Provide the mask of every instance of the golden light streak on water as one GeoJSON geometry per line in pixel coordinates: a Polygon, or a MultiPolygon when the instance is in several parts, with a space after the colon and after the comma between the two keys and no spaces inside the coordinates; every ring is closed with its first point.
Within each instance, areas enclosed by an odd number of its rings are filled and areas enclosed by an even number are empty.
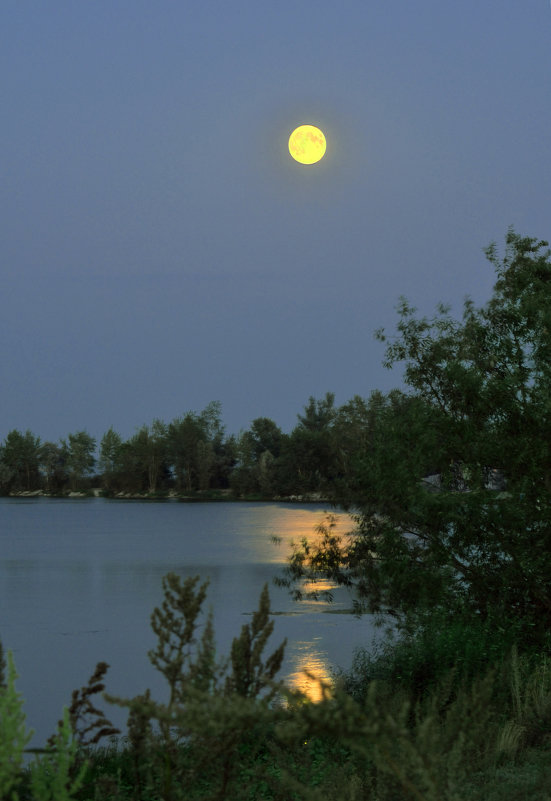
{"type": "MultiPolygon", "coordinates": [[[[286,678],[286,684],[289,689],[299,691],[305,695],[307,700],[314,703],[320,702],[323,698],[331,695],[330,686],[330,674],[329,663],[325,658],[320,655],[313,654],[305,650],[304,655],[298,660],[295,671],[286,678]]],[[[305,648],[311,648],[312,643],[304,643],[305,648]]]]}
{"type": "MultiPolygon", "coordinates": [[[[271,507],[264,505],[257,508],[252,507],[247,510],[246,522],[241,532],[242,541],[248,540],[248,547],[250,552],[254,552],[259,562],[285,563],[290,553],[291,543],[299,544],[304,537],[312,542],[318,539],[317,527],[325,522],[328,512],[321,508],[307,509],[296,508],[291,506],[283,507],[275,504],[271,507]],[[264,542],[259,542],[257,532],[259,524],[270,531],[264,542]],[[275,545],[273,537],[280,543],[275,545]]],[[[332,530],[333,534],[344,535],[354,529],[354,522],[350,515],[340,512],[331,512],[335,520],[335,524],[332,530]]]]}

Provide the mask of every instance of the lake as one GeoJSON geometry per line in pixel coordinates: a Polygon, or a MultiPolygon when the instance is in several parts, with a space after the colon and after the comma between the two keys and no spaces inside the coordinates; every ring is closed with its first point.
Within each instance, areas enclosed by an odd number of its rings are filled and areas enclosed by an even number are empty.
{"type": "MultiPolygon", "coordinates": [[[[317,687],[302,674],[306,669],[320,678],[329,678],[332,667],[349,667],[355,646],[369,646],[383,635],[369,615],[358,618],[342,611],[352,607],[347,589],[337,587],[333,604],[317,601],[294,602],[286,589],[273,586],[273,577],[281,574],[292,540],[314,536],[314,527],[324,519],[324,506],[317,504],[253,503],[195,503],[109,500],[105,499],[0,498],[0,637],[5,651],[12,649],[19,677],[16,685],[26,701],[27,726],[36,730],[31,746],[41,746],[54,729],[64,706],[69,704],[72,690],[84,686],[99,660],[111,665],[106,677],[106,691],[129,698],[150,687],[154,698],[167,701],[165,680],[150,664],[147,653],[157,642],[150,626],[151,611],[163,601],[161,578],[171,570],[184,578],[197,575],[210,581],[205,611],[212,605],[218,655],[229,655],[231,642],[256,608],[263,584],[268,581],[275,629],[264,655],[268,655],[287,637],[286,657],[280,675],[289,686],[302,688],[315,700],[317,687]],[[274,535],[283,538],[278,546],[271,539],[274,535]]],[[[98,700],[99,705],[119,728],[124,729],[127,712],[98,700]]],[[[353,527],[348,515],[338,514],[338,527],[343,533],[353,527]]]]}

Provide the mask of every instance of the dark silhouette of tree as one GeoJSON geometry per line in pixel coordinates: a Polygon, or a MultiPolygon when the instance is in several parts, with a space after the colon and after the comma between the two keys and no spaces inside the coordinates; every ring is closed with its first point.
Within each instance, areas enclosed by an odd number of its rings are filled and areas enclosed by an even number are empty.
{"type": "Polygon", "coordinates": [[[378,394],[368,405],[368,438],[347,479],[337,485],[333,499],[359,512],[357,529],[349,539],[329,536],[294,553],[285,582],[328,576],[355,589],[359,604],[371,612],[391,613],[405,627],[417,616],[438,608],[451,616],[462,614],[504,620],[512,616],[525,620],[527,637],[542,638],[551,625],[551,262],[547,243],[520,236],[510,229],[502,261],[494,244],[486,252],[498,275],[491,300],[479,310],[467,299],[461,322],[452,318],[447,307],[439,306],[433,319],[419,318],[405,299],[400,300],[397,336],[390,340],[382,330],[376,336],[387,345],[385,366],[404,363],[408,394],[395,390],[385,397],[378,394]]]}

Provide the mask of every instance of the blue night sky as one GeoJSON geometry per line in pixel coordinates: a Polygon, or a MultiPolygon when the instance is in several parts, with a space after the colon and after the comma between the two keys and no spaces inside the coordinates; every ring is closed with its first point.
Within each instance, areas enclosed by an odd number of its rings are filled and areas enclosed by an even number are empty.
{"type": "Polygon", "coordinates": [[[247,428],[255,417],[269,416],[288,432],[309,396],[334,391],[339,406],[354,395],[401,385],[401,371],[383,369],[384,347],[373,338],[375,328],[394,329],[398,296],[403,294],[426,315],[442,300],[459,316],[466,294],[480,304],[489,299],[495,276],[482,251],[494,239],[501,247],[510,224],[522,235],[551,239],[551,7],[548,0],[320,0],[316,1],[113,0],[36,2],[2,0],[0,12],[1,172],[0,440],[14,427],[53,441],[81,428],[99,438],[112,425],[124,438],[155,417],[167,421],[219,399],[228,434],[247,428]],[[327,155],[318,165],[300,166],[287,151],[288,134],[300,123],[317,124],[327,135],[327,155]]]}

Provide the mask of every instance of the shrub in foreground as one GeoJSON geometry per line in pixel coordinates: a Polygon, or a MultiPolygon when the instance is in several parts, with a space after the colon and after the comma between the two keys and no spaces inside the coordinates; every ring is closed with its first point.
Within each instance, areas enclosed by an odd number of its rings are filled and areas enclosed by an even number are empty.
{"type": "MultiPolygon", "coordinates": [[[[551,734],[551,658],[517,653],[515,646],[491,667],[481,655],[463,661],[467,668],[461,676],[460,660],[450,672],[430,664],[442,654],[444,646],[426,647],[426,632],[397,648],[395,662],[390,648],[363,678],[343,675],[331,686],[322,686],[322,700],[316,704],[274,680],[283,658],[284,643],[265,659],[263,654],[272,631],[267,586],[262,593],[258,610],[234,640],[227,660],[217,660],[211,616],[200,617],[207,586],[169,574],[164,580],[164,601],[151,617],[158,644],[148,655],[165,677],[170,691],[166,705],[153,700],[148,689],[132,699],[103,697],[129,710],[127,738],[102,746],[99,741],[114,734],[113,726],[92,699],[104,689],[105,662],[99,664],[86,687],[74,692],[71,707],[65,710],[57,732],[28,768],[23,768],[23,756],[28,740],[12,655],[8,654],[7,681],[0,677],[0,717],[7,724],[0,728],[0,798],[39,801],[188,800],[352,801],[364,798],[373,801],[464,801],[490,798],[499,783],[505,797],[513,798],[515,781],[529,801],[546,799],[543,779],[551,734]],[[432,677],[421,694],[414,678],[422,654],[432,677]],[[504,776],[513,764],[517,773],[504,776]]],[[[469,653],[464,632],[441,625],[439,636],[455,654],[469,653]]],[[[480,631],[472,641],[486,646],[490,655],[499,651],[480,631]]]]}

